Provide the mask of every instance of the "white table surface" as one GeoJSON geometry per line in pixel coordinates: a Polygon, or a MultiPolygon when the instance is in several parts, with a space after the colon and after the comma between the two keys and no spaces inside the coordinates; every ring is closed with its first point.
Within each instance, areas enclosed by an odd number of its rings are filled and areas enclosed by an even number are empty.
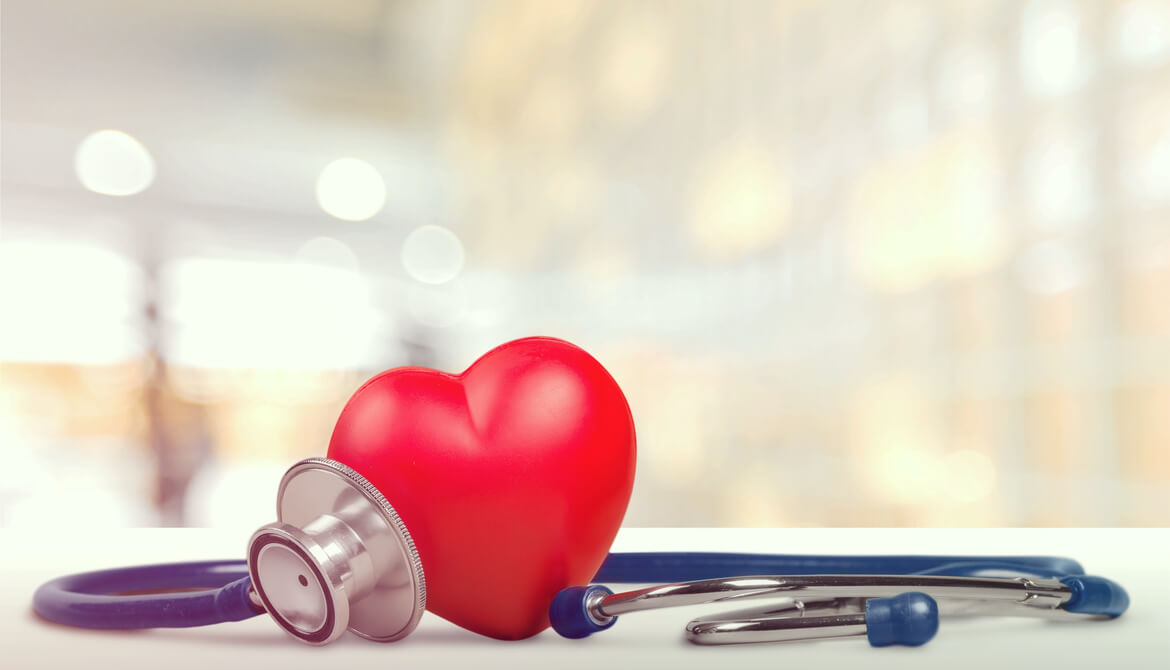
{"type": "Polygon", "coordinates": [[[466,632],[428,613],[412,636],[395,644],[377,644],[348,635],[326,648],[309,648],[289,638],[265,617],[200,629],[104,632],[71,629],[43,622],[30,609],[31,596],[38,584],[59,574],[138,563],[240,557],[247,535],[207,529],[57,530],[53,533],[0,529],[0,610],[4,668],[196,668],[200,670],[247,667],[266,670],[372,668],[668,668],[777,667],[814,669],[862,667],[866,664],[908,670],[916,668],[1170,668],[1170,529],[623,529],[614,546],[617,551],[701,550],[806,553],[939,553],[1067,555],[1082,562],[1088,572],[1110,577],[1125,586],[1133,599],[1129,612],[1119,620],[1055,622],[1021,618],[944,620],[938,636],[925,647],[872,649],[861,639],[722,647],[697,647],[684,641],[681,629],[691,615],[712,609],[691,608],[627,615],[609,630],[582,641],[563,640],[550,630],[523,642],[501,642],[466,632]]]}

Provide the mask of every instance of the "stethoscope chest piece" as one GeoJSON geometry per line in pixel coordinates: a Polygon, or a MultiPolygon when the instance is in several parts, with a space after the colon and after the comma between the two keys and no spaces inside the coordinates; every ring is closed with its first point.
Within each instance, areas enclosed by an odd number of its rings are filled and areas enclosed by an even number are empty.
{"type": "Polygon", "coordinates": [[[248,567],[255,592],[272,618],[289,633],[307,643],[321,645],[336,639],[347,630],[367,639],[388,642],[407,636],[417,625],[425,609],[426,595],[424,574],[417,550],[402,520],[384,496],[357,472],[337,461],[314,458],[296,464],[283,476],[277,499],[278,521],[256,530],[249,543],[248,567]]]}

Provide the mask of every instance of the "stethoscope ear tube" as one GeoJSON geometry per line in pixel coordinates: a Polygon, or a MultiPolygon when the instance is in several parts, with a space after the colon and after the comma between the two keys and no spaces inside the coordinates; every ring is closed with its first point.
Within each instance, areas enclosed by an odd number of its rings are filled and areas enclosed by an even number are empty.
{"type": "Polygon", "coordinates": [[[1072,594],[1072,598],[1061,606],[1064,610],[1077,613],[1101,615],[1113,618],[1121,616],[1128,608],[1130,601],[1128,594],[1123,587],[1111,580],[1101,577],[1082,575],[1061,577],[1060,582],[1066,586],[1072,594]]]}
{"type": "Polygon", "coordinates": [[[580,639],[609,628],[616,622],[617,616],[600,616],[596,614],[597,604],[607,596],[613,595],[613,591],[601,585],[592,585],[565,588],[556,594],[549,610],[550,626],[561,636],[570,639],[580,639]]]}
{"type": "Polygon", "coordinates": [[[871,646],[878,647],[897,645],[908,646],[919,646],[931,640],[937,632],[939,625],[939,613],[936,601],[926,594],[919,592],[908,592],[889,598],[872,598],[866,601],[865,606],[866,636],[871,646]]]}
{"type": "Polygon", "coordinates": [[[101,629],[186,628],[247,619],[265,611],[254,603],[250,594],[251,582],[244,561],[210,561],[140,566],[75,574],[58,578],[41,585],[33,595],[33,610],[44,619],[70,626],[101,629]]]}

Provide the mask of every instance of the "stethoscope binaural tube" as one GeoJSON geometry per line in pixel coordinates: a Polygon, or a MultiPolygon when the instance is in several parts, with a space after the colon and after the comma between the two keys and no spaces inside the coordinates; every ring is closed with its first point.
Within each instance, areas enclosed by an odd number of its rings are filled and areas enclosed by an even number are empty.
{"type": "Polygon", "coordinates": [[[901,574],[747,575],[665,584],[617,594],[602,585],[567,588],[558,593],[549,609],[550,624],[563,638],[580,639],[612,627],[620,614],[683,606],[762,599],[782,600],[782,604],[697,618],[686,626],[688,640],[700,644],[731,644],[867,636],[872,646],[906,645],[917,646],[931,639],[937,629],[941,603],[953,613],[1002,616],[1088,616],[1116,618],[1128,608],[1129,596],[1116,582],[1100,577],[1070,574],[1060,578],[963,576],[986,572],[1019,571],[1010,561],[968,558],[950,563],[953,574],[901,574]]]}

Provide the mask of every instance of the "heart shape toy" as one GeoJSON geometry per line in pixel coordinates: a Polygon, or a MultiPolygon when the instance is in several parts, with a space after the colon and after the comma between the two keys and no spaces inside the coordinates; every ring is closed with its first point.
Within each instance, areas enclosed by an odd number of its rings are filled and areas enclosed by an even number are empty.
{"type": "Polygon", "coordinates": [[[383,493],[399,514],[417,546],[426,579],[428,610],[466,629],[499,639],[523,639],[548,627],[548,606],[561,588],[588,583],[604,560],[623,518],[632,489],[635,469],[635,432],[629,405],[613,377],[585,351],[558,338],[536,337],[512,341],[489,351],[460,375],[415,367],[394,368],[371,379],[354,394],[340,414],[327,455],[359,472],[383,493]]]}

